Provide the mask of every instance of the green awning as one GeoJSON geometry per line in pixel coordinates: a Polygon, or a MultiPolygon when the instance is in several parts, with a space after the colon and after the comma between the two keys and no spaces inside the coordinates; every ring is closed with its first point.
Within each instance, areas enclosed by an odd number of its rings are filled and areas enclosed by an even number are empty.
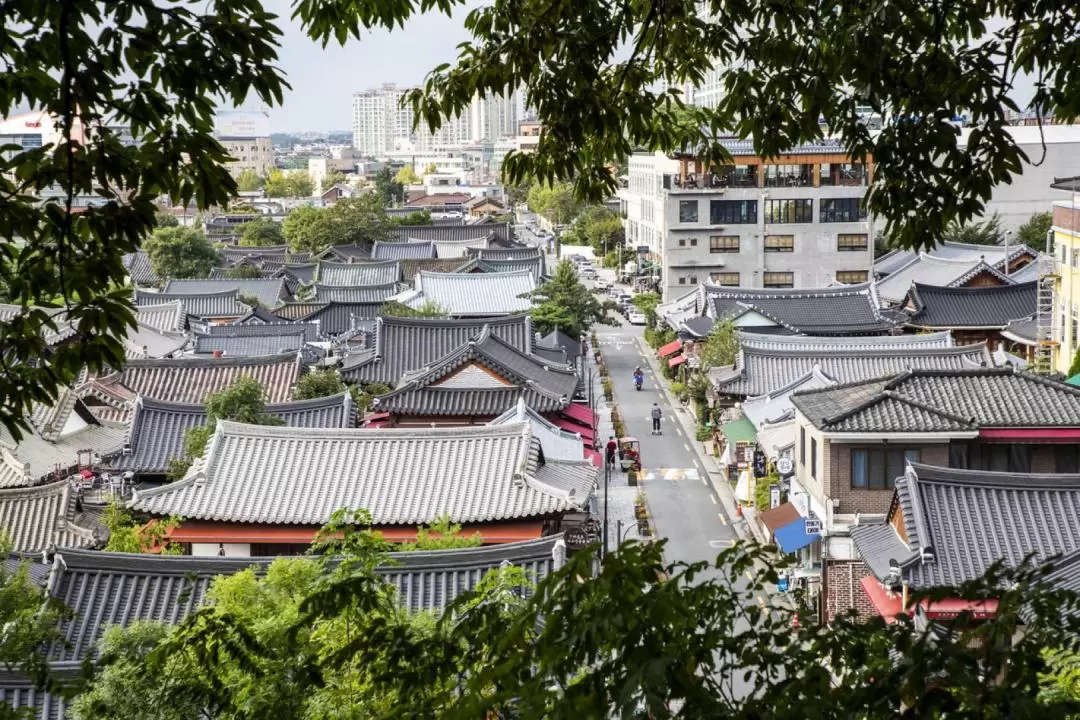
{"type": "Polygon", "coordinates": [[[740,419],[726,424],[721,427],[721,432],[730,444],[756,442],[756,429],[749,419],[744,417],[740,419]]]}
{"type": "Polygon", "coordinates": [[[1068,384],[1076,386],[1080,386],[1080,373],[1079,373],[1069,378],[1065,381],[1068,384]]]}

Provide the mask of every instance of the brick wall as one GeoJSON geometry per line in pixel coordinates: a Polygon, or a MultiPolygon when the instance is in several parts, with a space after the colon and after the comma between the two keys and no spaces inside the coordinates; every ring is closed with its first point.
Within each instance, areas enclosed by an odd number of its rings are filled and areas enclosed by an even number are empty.
{"type": "Polygon", "coordinates": [[[1080,231],[1080,212],[1066,207],[1053,206],[1053,225],[1066,230],[1076,231],[1080,231]]]}
{"type": "MultiPolygon", "coordinates": [[[[862,513],[884,514],[889,508],[893,493],[893,489],[872,490],[851,487],[851,448],[881,447],[877,445],[852,445],[844,443],[829,443],[826,485],[830,497],[840,502],[836,512],[841,514],[862,513]]],[[[919,462],[926,464],[948,467],[948,444],[930,444],[918,446],[920,451],[919,462]]]]}
{"type": "Polygon", "coordinates": [[[856,561],[835,561],[827,562],[825,567],[826,579],[825,617],[826,623],[854,607],[860,619],[874,616],[876,612],[860,583],[863,578],[871,574],[869,569],[862,560],[856,561]]]}

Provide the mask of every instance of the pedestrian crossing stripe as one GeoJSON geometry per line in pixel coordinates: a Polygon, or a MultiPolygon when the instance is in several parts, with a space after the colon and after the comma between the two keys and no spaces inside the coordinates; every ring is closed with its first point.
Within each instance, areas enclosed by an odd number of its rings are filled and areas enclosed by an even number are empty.
{"type": "Polygon", "coordinates": [[[665,480],[670,481],[693,480],[699,480],[700,478],[698,470],[694,468],[660,468],[656,469],[647,469],[642,471],[639,475],[643,480],[665,480]]]}

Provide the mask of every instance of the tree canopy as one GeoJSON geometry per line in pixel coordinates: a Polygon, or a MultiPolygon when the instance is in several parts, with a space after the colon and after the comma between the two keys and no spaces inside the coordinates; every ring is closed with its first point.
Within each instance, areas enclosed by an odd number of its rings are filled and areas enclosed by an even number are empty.
{"type": "Polygon", "coordinates": [[[265,390],[259,381],[249,376],[242,376],[229,386],[219,391],[207,395],[205,402],[207,421],[204,425],[187,430],[185,434],[184,452],[185,458],[177,458],[178,464],[170,469],[170,475],[182,475],[192,459],[202,456],[210,439],[214,434],[218,420],[226,420],[250,424],[269,425],[281,425],[285,422],[279,417],[265,412],[265,390]]]}
{"type": "Polygon", "coordinates": [[[555,224],[563,224],[571,222],[580,210],[581,203],[575,199],[573,186],[566,183],[551,183],[545,184],[537,183],[530,187],[527,194],[527,203],[530,210],[545,217],[555,224]]]}
{"type": "Polygon", "coordinates": [[[581,283],[572,263],[564,259],[556,267],[552,277],[533,292],[534,307],[532,311],[533,324],[538,332],[545,334],[557,329],[574,338],[579,338],[596,323],[615,325],[620,324],[607,316],[607,310],[615,307],[611,301],[601,301],[581,283]]]}
{"type": "Polygon", "coordinates": [[[346,386],[337,370],[314,370],[300,377],[293,394],[294,399],[301,400],[332,396],[345,391],[346,386]]]}
{"type": "Polygon", "coordinates": [[[379,197],[371,192],[356,197],[341,199],[328,208],[301,207],[289,213],[283,222],[283,233],[292,251],[317,253],[333,245],[372,242],[387,238],[391,224],[379,197]]]}
{"type": "Polygon", "coordinates": [[[700,360],[700,368],[704,372],[711,368],[716,367],[730,366],[735,362],[739,354],[740,344],[738,330],[730,318],[722,318],[715,323],[704,344],[700,360]]]}
{"type": "Polygon", "coordinates": [[[1053,225],[1052,212],[1041,212],[1033,214],[1017,231],[1017,241],[1041,252],[1046,252],[1048,235],[1053,225]]]}
{"type": "Polygon", "coordinates": [[[603,256],[622,245],[625,238],[623,222],[617,213],[603,206],[592,206],[581,212],[563,234],[560,240],[564,244],[575,244],[591,246],[598,256],[603,256]]]}
{"type": "Polygon", "coordinates": [[[374,185],[375,193],[384,207],[392,205],[399,202],[404,202],[404,189],[402,184],[394,179],[389,169],[385,167],[376,173],[374,180],[374,185]]]}
{"type": "Polygon", "coordinates": [[[1004,237],[1004,231],[1001,226],[1000,216],[996,214],[983,220],[960,225],[954,224],[946,228],[941,238],[943,241],[983,245],[997,245],[1002,244],[1004,237]]]}
{"type": "Polygon", "coordinates": [[[162,278],[174,279],[207,277],[211,269],[219,264],[220,259],[217,251],[200,230],[180,227],[167,227],[156,229],[143,245],[155,272],[162,278]]]}
{"type": "Polygon", "coordinates": [[[344,172],[335,170],[327,174],[327,176],[323,179],[320,189],[324,192],[330,188],[337,184],[344,184],[348,181],[344,172]]]}
{"type": "Polygon", "coordinates": [[[285,173],[280,170],[275,169],[268,174],[264,186],[267,196],[273,198],[303,198],[310,197],[314,190],[314,184],[310,176],[306,172],[296,171],[285,173]]]}
{"type": "Polygon", "coordinates": [[[258,190],[263,187],[265,180],[253,170],[248,168],[241,171],[236,178],[237,190],[241,192],[250,192],[258,190]]]}
{"type": "Polygon", "coordinates": [[[281,223],[267,218],[261,218],[245,223],[242,227],[239,244],[246,246],[272,246],[284,244],[285,238],[281,223]]]}
{"type": "Polygon", "coordinates": [[[404,165],[397,173],[394,178],[395,182],[402,185],[412,185],[421,183],[421,179],[416,173],[412,165],[404,165]]]}

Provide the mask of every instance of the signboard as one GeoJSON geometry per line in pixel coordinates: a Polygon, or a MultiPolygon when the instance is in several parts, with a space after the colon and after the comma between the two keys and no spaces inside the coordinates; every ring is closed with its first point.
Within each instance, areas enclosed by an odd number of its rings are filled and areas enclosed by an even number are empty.
{"type": "Polygon", "coordinates": [[[216,114],[215,122],[215,133],[218,138],[257,138],[270,136],[270,123],[268,114],[261,111],[223,111],[216,114]]]}
{"type": "Polygon", "coordinates": [[[779,485],[770,485],[770,508],[777,508],[781,503],[781,491],[779,485]]]}
{"type": "Polygon", "coordinates": [[[821,530],[821,521],[818,519],[813,519],[807,518],[805,521],[805,532],[807,535],[816,534],[820,534],[821,530]]]}
{"type": "Polygon", "coordinates": [[[781,457],[775,461],[776,470],[781,477],[786,477],[792,475],[794,471],[794,466],[792,460],[786,457],[781,457]]]}

